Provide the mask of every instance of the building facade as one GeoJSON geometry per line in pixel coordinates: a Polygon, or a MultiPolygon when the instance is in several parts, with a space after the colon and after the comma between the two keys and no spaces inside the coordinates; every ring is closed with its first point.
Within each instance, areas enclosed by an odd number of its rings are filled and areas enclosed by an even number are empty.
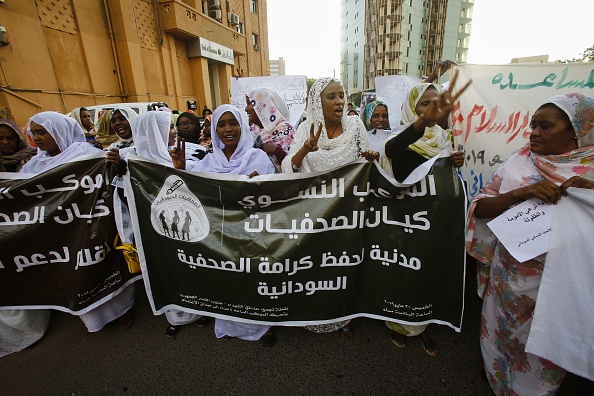
{"type": "Polygon", "coordinates": [[[284,58],[280,56],[278,60],[276,60],[270,59],[270,76],[282,76],[286,75],[285,64],[284,58]]]}
{"type": "Polygon", "coordinates": [[[375,77],[391,75],[402,75],[420,77],[431,73],[437,61],[448,59],[460,63],[466,62],[472,17],[473,0],[342,0],[341,19],[341,79],[348,84],[349,94],[375,88],[375,77]],[[361,28],[361,20],[363,20],[363,37],[360,36],[361,28]],[[362,74],[359,65],[362,61],[364,65],[362,74]]]}
{"type": "Polygon", "coordinates": [[[165,101],[172,109],[187,110],[189,101],[196,101],[199,109],[230,102],[230,81],[233,76],[261,76],[269,70],[268,55],[266,0],[21,0],[0,3],[0,22],[6,29],[4,36],[8,44],[0,48],[0,116],[12,119],[22,126],[32,114],[42,111],[51,110],[65,113],[76,107],[109,103],[165,101]]]}
{"type": "Polygon", "coordinates": [[[341,0],[340,47],[340,78],[345,88],[349,94],[355,93],[363,90],[364,80],[364,68],[365,28],[365,0],[341,0]]]}

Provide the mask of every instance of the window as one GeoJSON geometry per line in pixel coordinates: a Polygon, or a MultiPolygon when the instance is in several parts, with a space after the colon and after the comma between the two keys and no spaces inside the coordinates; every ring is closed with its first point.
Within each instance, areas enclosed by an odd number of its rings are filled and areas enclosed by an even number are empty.
{"type": "Polygon", "coordinates": [[[250,11],[253,13],[257,13],[257,0],[250,0],[250,11]]]}
{"type": "Polygon", "coordinates": [[[237,26],[236,24],[236,29],[238,33],[244,34],[245,33],[244,28],[244,24],[241,20],[237,26]]]}
{"type": "Polygon", "coordinates": [[[259,45],[259,38],[257,34],[253,33],[252,34],[252,43],[254,47],[260,46],[259,45]]]}

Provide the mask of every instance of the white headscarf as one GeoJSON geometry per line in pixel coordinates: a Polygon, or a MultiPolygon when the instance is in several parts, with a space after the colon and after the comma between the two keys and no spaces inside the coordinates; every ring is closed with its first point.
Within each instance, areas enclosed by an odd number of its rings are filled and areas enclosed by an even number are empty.
{"type": "MultiPolygon", "coordinates": [[[[31,117],[29,121],[37,124],[41,126],[52,136],[61,152],[58,155],[52,156],[48,153],[38,148],[37,155],[33,156],[30,161],[25,164],[20,172],[37,174],[44,172],[64,163],[74,161],[80,156],[100,151],[87,142],[82,128],[77,121],[72,118],[56,112],[47,111],[39,113],[31,117]]],[[[28,126],[27,132],[32,138],[33,134],[28,126]]]]}
{"type": "Polygon", "coordinates": [[[361,157],[361,152],[369,149],[370,145],[368,134],[362,121],[359,117],[347,117],[347,111],[343,111],[341,122],[343,130],[341,135],[333,139],[329,139],[326,129],[321,96],[322,92],[332,81],[342,85],[339,79],[324,77],[316,80],[311,87],[308,95],[307,118],[299,126],[289,152],[282,163],[282,172],[287,173],[293,173],[291,158],[303,147],[304,142],[310,137],[310,126],[314,123],[314,133],[317,133],[318,127],[322,123],[322,131],[318,143],[319,150],[308,153],[302,162],[301,172],[312,172],[325,171],[351,162],[361,157]]]}
{"type": "Polygon", "coordinates": [[[573,93],[564,95],[557,95],[549,98],[545,104],[550,103],[555,105],[567,114],[573,127],[579,148],[594,145],[594,99],[579,93],[573,93]]]}
{"type": "Polygon", "coordinates": [[[96,135],[96,127],[93,125],[92,129],[88,131],[85,128],[82,122],[81,115],[81,111],[82,107],[81,107],[73,109],[70,113],[70,117],[74,118],[79,124],[82,127],[86,137],[91,137],[96,135]]]}
{"type": "MultiPolygon", "coordinates": [[[[426,127],[424,134],[417,142],[409,145],[409,149],[428,159],[433,157],[438,154],[443,150],[452,148],[451,132],[448,130],[446,131],[436,124],[432,127],[426,127]]],[[[402,122],[406,129],[418,119],[415,109],[425,91],[432,87],[436,90],[438,94],[441,94],[441,86],[431,83],[420,83],[414,87],[408,92],[406,100],[402,103],[402,122]]]]}
{"type": "Polygon", "coordinates": [[[163,111],[149,111],[137,117],[132,122],[131,126],[135,150],[137,155],[162,165],[172,166],[172,161],[168,150],[169,134],[172,121],[172,113],[163,111]]]}
{"type": "MultiPolygon", "coordinates": [[[[118,111],[125,117],[130,125],[131,127],[133,120],[139,115],[132,108],[125,106],[118,106],[112,109],[110,120],[114,117],[115,112],[118,111]]],[[[119,145],[117,142],[114,146],[120,146],[127,147],[133,144],[133,136],[126,139],[119,138],[119,145]]]]}
{"type": "Polygon", "coordinates": [[[268,156],[260,149],[253,148],[253,140],[250,131],[246,112],[241,112],[234,106],[226,104],[216,108],[212,116],[213,119],[211,136],[212,140],[213,153],[207,156],[202,160],[197,162],[191,170],[197,172],[210,172],[249,175],[256,170],[260,175],[275,173],[275,168],[268,156]],[[216,131],[218,122],[221,116],[228,112],[232,113],[239,123],[241,131],[239,141],[234,153],[228,161],[223,151],[225,145],[220,139],[216,131]]]}

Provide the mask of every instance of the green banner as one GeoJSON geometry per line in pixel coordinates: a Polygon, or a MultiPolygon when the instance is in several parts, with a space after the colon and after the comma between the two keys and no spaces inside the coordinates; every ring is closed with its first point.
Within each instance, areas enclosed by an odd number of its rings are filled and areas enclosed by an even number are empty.
{"type": "Polygon", "coordinates": [[[317,324],[361,316],[407,323],[441,323],[459,330],[462,322],[465,262],[464,237],[465,213],[465,196],[461,181],[447,158],[436,161],[428,175],[413,185],[404,186],[387,177],[375,164],[359,161],[325,173],[313,174],[281,174],[261,176],[249,180],[245,177],[180,171],[132,157],[129,161],[129,173],[126,186],[145,284],[153,310],[157,315],[171,308],[225,318],[233,318],[252,323],[291,325],[317,324]]]}
{"type": "Polygon", "coordinates": [[[100,153],[83,160],[61,165],[49,171],[35,176],[15,173],[0,173],[0,309],[30,309],[49,308],[77,314],[85,313],[116,295],[128,284],[139,279],[139,275],[131,276],[120,252],[114,249],[113,244],[117,233],[112,208],[112,189],[107,180],[105,155],[100,153]]]}

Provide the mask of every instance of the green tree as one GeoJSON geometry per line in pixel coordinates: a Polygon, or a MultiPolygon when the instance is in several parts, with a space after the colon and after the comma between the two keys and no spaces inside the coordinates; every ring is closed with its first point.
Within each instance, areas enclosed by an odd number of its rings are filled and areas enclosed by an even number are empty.
{"type": "Polygon", "coordinates": [[[307,89],[308,94],[309,92],[309,91],[311,87],[315,81],[317,79],[313,78],[308,78],[306,79],[307,89]]]}
{"type": "Polygon", "coordinates": [[[587,48],[584,52],[580,54],[580,57],[566,60],[561,60],[559,59],[554,62],[559,63],[566,63],[587,62],[594,62],[594,46],[587,48]]]}

